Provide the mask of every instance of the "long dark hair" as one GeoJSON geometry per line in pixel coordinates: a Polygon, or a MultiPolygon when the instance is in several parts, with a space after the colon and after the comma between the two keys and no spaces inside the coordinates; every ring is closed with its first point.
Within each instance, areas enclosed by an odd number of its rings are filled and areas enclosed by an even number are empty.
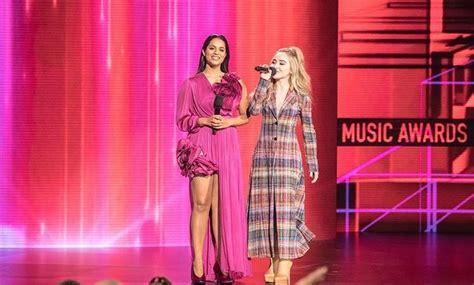
{"type": "Polygon", "coordinates": [[[224,35],[220,35],[214,34],[209,36],[208,36],[204,42],[200,53],[200,57],[198,69],[198,73],[203,72],[206,66],[206,59],[204,54],[203,53],[213,39],[218,38],[225,42],[225,46],[226,52],[226,56],[221,65],[221,71],[225,73],[229,72],[228,71],[228,67],[230,56],[230,52],[228,42],[224,35]]]}

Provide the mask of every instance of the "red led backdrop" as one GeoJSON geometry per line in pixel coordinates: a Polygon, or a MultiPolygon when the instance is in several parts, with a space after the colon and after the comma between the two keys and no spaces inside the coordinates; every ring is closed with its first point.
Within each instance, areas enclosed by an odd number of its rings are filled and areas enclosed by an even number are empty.
{"type": "MultiPolygon", "coordinates": [[[[0,247],[56,247],[188,245],[189,197],[186,179],[180,176],[174,156],[176,141],[184,135],[177,130],[174,120],[177,89],[180,83],[196,71],[200,46],[207,35],[220,32],[229,38],[231,53],[231,69],[242,77],[251,92],[259,76],[252,70],[255,65],[268,62],[277,48],[296,45],[305,52],[307,69],[312,78],[314,95],[314,121],[318,137],[318,151],[321,168],[320,180],[314,186],[307,183],[306,220],[319,239],[333,238],[336,232],[336,194],[337,196],[337,231],[473,231],[474,183],[472,147],[336,147],[336,118],[399,118],[464,119],[473,117],[473,45],[472,2],[467,0],[391,1],[387,0],[339,1],[140,1],[136,0],[62,1],[8,0],[0,2],[0,207],[0,247]]],[[[260,120],[255,117],[249,124],[240,128],[244,181],[247,186],[252,152],[258,135],[260,120]]]]}
{"type": "MultiPolygon", "coordinates": [[[[469,0],[450,0],[404,1],[370,0],[360,1],[340,0],[339,8],[338,118],[368,118],[473,119],[474,57],[473,46],[474,20],[474,3],[469,0]]],[[[434,232],[441,231],[474,232],[474,155],[472,147],[438,146],[393,146],[389,147],[373,146],[338,146],[338,195],[338,231],[391,231],[434,232]]]]}
{"type": "MultiPolygon", "coordinates": [[[[314,96],[314,119],[317,132],[321,177],[318,183],[307,187],[307,222],[320,239],[332,238],[335,234],[336,149],[335,145],[337,52],[337,1],[119,1],[107,0],[63,1],[8,0],[0,2],[0,122],[0,196],[0,247],[91,247],[177,245],[189,245],[189,196],[186,179],[180,176],[175,160],[176,141],[184,135],[177,130],[174,121],[178,85],[196,72],[200,48],[206,36],[215,33],[224,34],[230,42],[232,71],[236,71],[246,83],[249,91],[255,87],[259,75],[252,70],[255,65],[269,62],[277,48],[294,45],[300,47],[306,55],[306,66],[313,80],[314,96]]],[[[251,156],[259,131],[259,118],[254,118],[249,125],[240,128],[245,185],[248,185],[251,156]]]]}

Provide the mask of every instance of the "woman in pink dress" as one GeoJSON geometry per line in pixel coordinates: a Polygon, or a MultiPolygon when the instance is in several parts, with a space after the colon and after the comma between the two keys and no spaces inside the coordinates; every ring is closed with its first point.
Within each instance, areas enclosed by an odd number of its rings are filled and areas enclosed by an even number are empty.
{"type": "Polygon", "coordinates": [[[246,112],[248,104],[246,88],[242,81],[234,74],[228,72],[229,48],[226,38],[221,35],[211,35],[205,41],[201,51],[200,62],[197,74],[186,80],[180,88],[177,109],[177,125],[179,129],[188,133],[187,137],[178,141],[177,158],[182,174],[189,178],[192,203],[191,226],[191,237],[193,260],[191,274],[193,284],[204,284],[206,280],[216,280],[220,283],[232,283],[234,279],[241,278],[250,275],[250,263],[247,257],[247,241],[245,203],[243,188],[239,140],[236,127],[248,123],[246,112]]]}

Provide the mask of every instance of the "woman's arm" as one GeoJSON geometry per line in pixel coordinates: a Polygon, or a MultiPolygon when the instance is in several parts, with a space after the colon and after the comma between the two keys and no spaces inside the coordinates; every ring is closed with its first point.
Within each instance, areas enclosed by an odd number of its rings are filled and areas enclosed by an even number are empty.
{"type": "Polygon", "coordinates": [[[307,96],[302,96],[301,118],[305,149],[309,170],[314,181],[311,181],[314,183],[318,176],[319,169],[317,155],[317,142],[316,133],[313,125],[312,116],[311,99],[307,96]]]}
{"type": "Polygon", "coordinates": [[[180,87],[178,97],[176,116],[176,123],[178,127],[181,131],[190,132],[196,129],[200,126],[199,117],[191,113],[192,99],[192,90],[190,81],[186,80],[180,87]]]}
{"type": "Polygon", "coordinates": [[[242,88],[241,99],[239,105],[239,116],[231,118],[230,119],[231,126],[238,126],[246,124],[249,122],[249,118],[247,114],[248,102],[248,95],[246,86],[242,80],[239,80],[240,85],[241,83],[242,88]]]}
{"type": "Polygon", "coordinates": [[[250,104],[248,111],[250,115],[254,115],[255,116],[261,113],[262,110],[265,102],[268,96],[267,94],[267,90],[270,84],[270,80],[265,80],[267,79],[260,78],[260,79],[251,99],[250,104]]]}
{"type": "Polygon", "coordinates": [[[216,120],[212,117],[199,117],[191,113],[192,101],[192,90],[191,83],[187,79],[181,86],[179,91],[178,98],[176,117],[176,122],[178,127],[181,131],[193,133],[199,128],[203,126],[211,126],[216,120]]]}

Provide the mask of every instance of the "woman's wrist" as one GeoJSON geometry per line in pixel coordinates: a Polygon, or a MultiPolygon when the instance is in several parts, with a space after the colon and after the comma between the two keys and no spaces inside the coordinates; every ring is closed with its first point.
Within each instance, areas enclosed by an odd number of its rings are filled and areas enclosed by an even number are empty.
{"type": "Polygon", "coordinates": [[[245,115],[237,115],[239,116],[232,117],[231,120],[231,125],[229,126],[235,126],[235,127],[243,125],[249,122],[249,118],[245,115]]]}
{"type": "Polygon", "coordinates": [[[207,126],[209,125],[209,121],[207,117],[200,117],[198,120],[198,125],[202,127],[203,126],[207,126]]]}
{"type": "Polygon", "coordinates": [[[231,126],[237,126],[241,125],[243,120],[241,115],[237,115],[239,116],[232,117],[231,126]]]}

